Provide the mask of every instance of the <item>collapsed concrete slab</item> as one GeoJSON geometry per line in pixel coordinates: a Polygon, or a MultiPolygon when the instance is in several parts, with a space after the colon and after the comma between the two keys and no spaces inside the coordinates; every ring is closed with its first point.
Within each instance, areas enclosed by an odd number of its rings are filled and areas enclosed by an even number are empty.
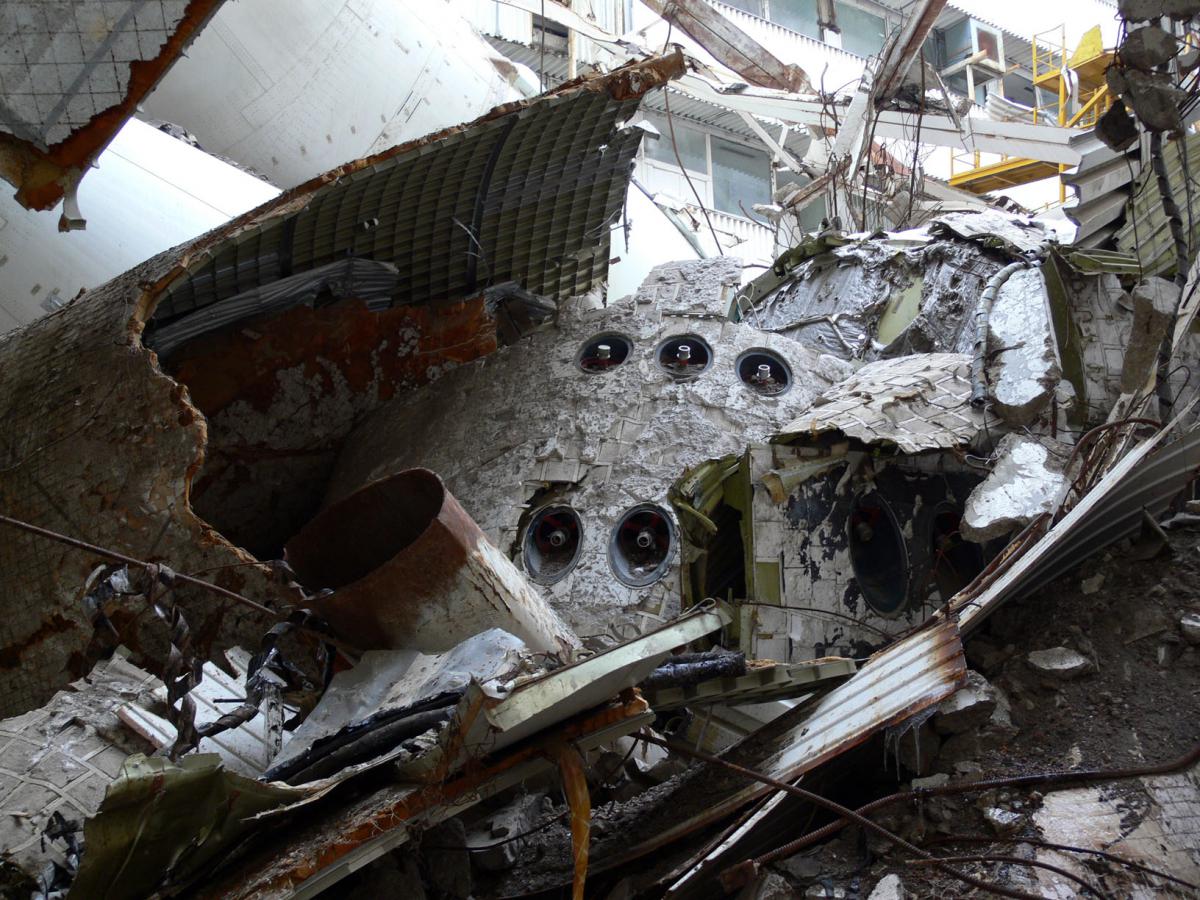
{"type": "Polygon", "coordinates": [[[1027,268],[1013,273],[999,290],[987,321],[987,351],[991,361],[987,368],[991,400],[996,411],[1006,422],[1016,427],[1029,425],[1047,408],[1062,374],[1044,279],[1038,268],[1027,268]]]}
{"type": "Polygon", "coordinates": [[[1007,535],[1031,522],[1037,516],[1055,511],[1067,484],[1064,467],[1070,448],[1048,438],[1039,440],[1022,434],[1004,435],[995,450],[996,460],[988,477],[973,489],[965,504],[961,528],[962,536],[979,544],[1007,535]]]}

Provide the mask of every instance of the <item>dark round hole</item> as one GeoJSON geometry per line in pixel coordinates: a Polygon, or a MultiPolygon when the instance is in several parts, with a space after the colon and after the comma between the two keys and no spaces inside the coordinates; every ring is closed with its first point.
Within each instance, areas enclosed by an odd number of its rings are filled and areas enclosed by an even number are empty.
{"type": "Polygon", "coordinates": [[[591,373],[602,373],[614,368],[625,362],[632,350],[631,342],[623,336],[615,333],[603,333],[588,340],[581,348],[577,357],[577,363],[583,371],[591,373]]]}
{"type": "Polygon", "coordinates": [[[882,615],[895,615],[904,608],[908,595],[909,566],[907,548],[893,512],[887,501],[874,491],[856,497],[852,507],[849,520],[849,544],[852,569],[860,589],[870,608],[882,615]]]}
{"type": "Polygon", "coordinates": [[[524,544],[524,563],[527,572],[533,580],[542,584],[551,584],[566,576],[577,563],[582,543],[582,529],[579,517],[571,508],[563,506],[553,506],[542,509],[535,515],[526,530],[524,544]]]}
{"type": "Polygon", "coordinates": [[[770,351],[755,349],[744,353],[739,357],[736,365],[739,379],[756,393],[766,396],[775,396],[786,392],[792,383],[791,369],[782,358],[770,351]]]}
{"type": "Polygon", "coordinates": [[[645,505],[628,510],[614,529],[609,544],[610,565],[617,579],[630,586],[640,587],[649,585],[665,576],[674,547],[674,532],[669,516],[661,507],[645,505]]]}
{"type": "Polygon", "coordinates": [[[976,544],[965,540],[960,533],[962,510],[950,503],[946,502],[937,506],[934,512],[931,530],[931,570],[930,587],[936,587],[942,601],[947,600],[973,580],[984,568],[983,548],[976,544]]]}
{"type": "Polygon", "coordinates": [[[286,558],[302,584],[311,590],[341,588],[367,575],[417,540],[441,512],[445,496],[444,486],[436,474],[426,469],[413,469],[373,482],[322,511],[286,544],[286,558]]]}
{"type": "Polygon", "coordinates": [[[676,378],[686,378],[699,374],[710,366],[712,358],[712,352],[707,342],[695,335],[684,335],[668,339],[659,346],[656,356],[659,366],[669,374],[676,378]]]}

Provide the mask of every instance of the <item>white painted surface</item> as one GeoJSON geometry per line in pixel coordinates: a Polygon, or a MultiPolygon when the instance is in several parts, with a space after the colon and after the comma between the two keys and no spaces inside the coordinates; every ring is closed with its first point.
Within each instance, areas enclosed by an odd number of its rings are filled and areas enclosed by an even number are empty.
{"type": "Polygon", "coordinates": [[[77,295],[81,289],[97,286],[155,254],[193,238],[278,195],[277,188],[137,120],[129,120],[98,160],[97,167],[83,178],[77,201],[87,221],[86,230],[62,233],[57,230],[59,211],[31,212],[19,206],[8,191],[0,192],[0,333],[29,322],[77,295]]]}
{"type": "Polygon", "coordinates": [[[224,4],[189,50],[142,105],[150,116],[179,124],[195,135],[205,149],[247,165],[286,189],[344,163],[440,129],[474,119],[496,105],[521,97],[501,71],[518,74],[445,0],[236,0],[224,4]]]}

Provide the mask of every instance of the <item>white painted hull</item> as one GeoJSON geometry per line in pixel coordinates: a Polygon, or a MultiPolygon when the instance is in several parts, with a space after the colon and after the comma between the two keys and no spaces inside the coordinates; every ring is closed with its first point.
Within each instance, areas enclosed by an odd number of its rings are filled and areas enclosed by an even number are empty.
{"type": "Polygon", "coordinates": [[[148,116],[179,124],[195,135],[207,151],[238,161],[286,189],[344,163],[440,129],[474,119],[496,105],[522,96],[510,83],[518,74],[462,17],[459,11],[440,0],[236,0],[224,4],[187,52],[142,105],[148,116]]]}
{"type": "Polygon", "coordinates": [[[135,119],[125,125],[81,183],[77,201],[88,225],[84,231],[58,232],[58,212],[32,212],[19,206],[8,191],[0,192],[0,333],[29,322],[75,297],[81,289],[95,287],[162,251],[193,238],[278,195],[277,188],[135,119]]]}

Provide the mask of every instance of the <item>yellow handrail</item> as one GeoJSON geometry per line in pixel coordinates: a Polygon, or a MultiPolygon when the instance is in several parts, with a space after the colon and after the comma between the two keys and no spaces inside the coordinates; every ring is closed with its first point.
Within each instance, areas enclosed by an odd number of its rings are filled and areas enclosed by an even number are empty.
{"type": "Polygon", "coordinates": [[[1096,90],[1092,96],[1066,124],[1066,127],[1073,127],[1082,122],[1083,126],[1095,124],[1101,114],[1105,113],[1111,104],[1110,99],[1108,85],[1103,85],[1096,90]],[[1096,115],[1086,121],[1082,121],[1087,114],[1094,111],[1096,115]]]}

